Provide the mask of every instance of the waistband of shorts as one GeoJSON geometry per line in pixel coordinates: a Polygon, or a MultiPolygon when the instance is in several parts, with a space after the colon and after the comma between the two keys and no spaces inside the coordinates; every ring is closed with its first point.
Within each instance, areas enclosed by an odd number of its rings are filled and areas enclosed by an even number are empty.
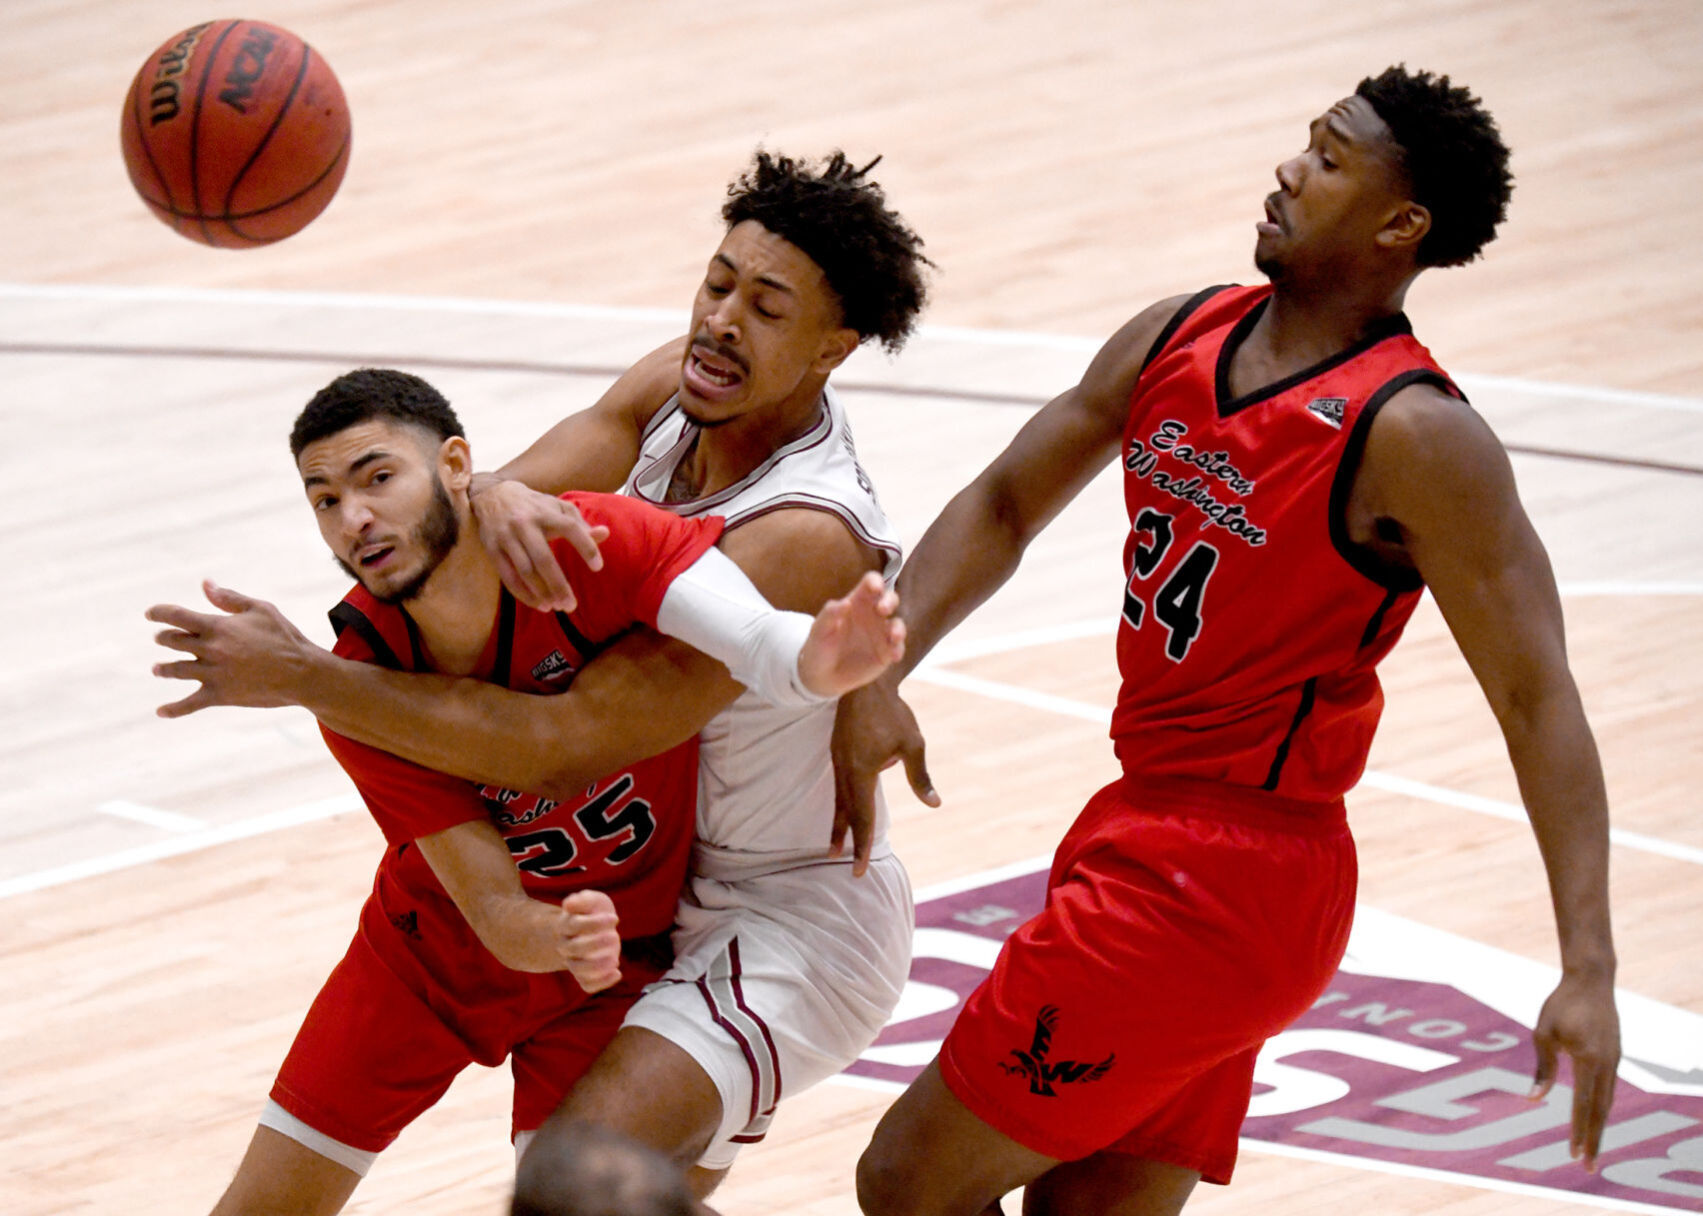
{"type": "Polygon", "coordinates": [[[1324,801],[1297,799],[1259,789],[1226,783],[1182,778],[1125,774],[1116,785],[1124,799],[1137,809],[1168,813],[1302,835],[1327,837],[1347,830],[1346,807],[1342,798],[1324,801]]]}
{"type": "MultiPolygon", "coordinates": [[[[845,849],[839,858],[829,858],[827,849],[760,851],[726,849],[700,841],[694,844],[691,863],[691,874],[718,882],[735,883],[783,872],[830,865],[851,867],[854,859],[848,831],[845,849]]],[[[891,844],[884,837],[873,842],[871,861],[883,860],[893,854],[891,844]]]]}

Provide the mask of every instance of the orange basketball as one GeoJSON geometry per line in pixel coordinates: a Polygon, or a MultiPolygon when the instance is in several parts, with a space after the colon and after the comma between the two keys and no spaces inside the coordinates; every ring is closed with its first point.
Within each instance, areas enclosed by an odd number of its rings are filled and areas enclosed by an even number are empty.
{"type": "Polygon", "coordinates": [[[341,87],[327,62],[291,32],[259,21],[221,20],[195,25],[170,39],[144,62],[131,84],[121,120],[122,150],[132,185],[154,214],[183,236],[217,247],[242,248],[275,242],[301,230],[327,206],[342,180],[350,154],[350,117],[341,87]]]}

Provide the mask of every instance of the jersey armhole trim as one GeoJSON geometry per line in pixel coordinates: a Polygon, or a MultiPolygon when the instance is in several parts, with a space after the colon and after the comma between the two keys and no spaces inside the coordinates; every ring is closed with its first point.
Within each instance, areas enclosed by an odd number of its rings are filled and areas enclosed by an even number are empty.
{"type": "Polygon", "coordinates": [[[401,661],[372,620],[358,608],[343,600],[333,607],[328,614],[335,635],[340,637],[346,629],[352,629],[372,650],[375,664],[391,670],[404,670],[401,661]]]}
{"type": "Polygon", "coordinates": [[[506,688],[513,688],[512,660],[517,619],[517,602],[506,586],[501,589],[498,614],[496,646],[493,663],[492,679],[506,688]]]}
{"type": "Polygon", "coordinates": [[[1329,528],[1333,547],[1353,568],[1379,586],[1399,592],[1416,592],[1424,587],[1423,579],[1416,571],[1382,561],[1373,552],[1353,542],[1348,533],[1347,509],[1354,482],[1359,470],[1372,424],[1380,411],[1395,394],[1415,384],[1430,383],[1457,397],[1459,393],[1445,376],[1428,368],[1417,368],[1398,374],[1375,391],[1355,420],[1346,441],[1331,488],[1329,506],[1329,528]]]}
{"type": "Polygon", "coordinates": [[[854,515],[832,501],[801,495],[790,495],[767,501],[739,514],[725,517],[724,535],[737,528],[776,511],[792,509],[812,510],[835,516],[852,534],[854,539],[866,548],[885,557],[882,574],[891,580],[903,556],[902,548],[880,540],[871,534],[854,515]]]}
{"type": "Polygon", "coordinates": [[[1231,288],[1232,284],[1219,284],[1202,289],[1182,304],[1162,329],[1147,354],[1136,377],[1137,384],[1156,358],[1163,353],[1185,323],[1201,306],[1220,293],[1231,288]]]}

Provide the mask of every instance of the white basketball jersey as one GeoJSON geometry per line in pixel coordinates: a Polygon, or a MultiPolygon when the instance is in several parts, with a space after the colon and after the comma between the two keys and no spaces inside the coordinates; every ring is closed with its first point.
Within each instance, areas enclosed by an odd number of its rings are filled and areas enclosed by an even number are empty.
{"type": "MultiPolygon", "coordinates": [[[[835,715],[834,703],[803,710],[778,710],[745,692],[701,731],[700,789],[697,821],[699,872],[731,879],[823,856],[834,816],[834,786],[829,746],[835,715]]],[[[831,388],[825,388],[822,414],[810,430],[779,449],[743,480],[711,495],[682,502],[666,501],[667,489],[679,463],[691,450],[699,431],[672,397],[649,422],[642,436],[640,457],[621,491],[682,516],[723,515],[728,530],[774,510],[793,508],[821,510],[838,516],[863,544],[886,555],[885,576],[891,581],[902,561],[897,536],[877,501],[872,484],[858,462],[849,423],[831,388]]],[[[875,856],[887,855],[887,813],[878,788],[875,856]]]]}

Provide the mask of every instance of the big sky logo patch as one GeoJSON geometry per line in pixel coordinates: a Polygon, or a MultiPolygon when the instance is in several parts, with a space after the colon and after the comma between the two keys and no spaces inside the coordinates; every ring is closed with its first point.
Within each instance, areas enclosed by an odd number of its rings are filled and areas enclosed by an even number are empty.
{"type": "MultiPolygon", "coordinates": [[[[1568,1158],[1571,1088],[1558,1083],[1543,1102],[1526,1101],[1535,1062],[1529,1030],[1557,975],[1552,968],[1361,906],[1347,956],[1332,984],[1309,1012],[1265,1046],[1256,1069],[1254,1096],[1243,1132],[1243,1149],[1299,1156],[1634,1212],[1703,1211],[1703,1017],[1626,993],[1618,993],[1625,1057],[1595,1176],[1568,1158]]],[[[848,1079],[899,1089],[931,1061],[964,1000],[987,973],[1005,938],[1043,904],[1046,866],[1029,863],[919,894],[915,954],[905,994],[887,1029],[848,1071],[848,1079]]]]}

